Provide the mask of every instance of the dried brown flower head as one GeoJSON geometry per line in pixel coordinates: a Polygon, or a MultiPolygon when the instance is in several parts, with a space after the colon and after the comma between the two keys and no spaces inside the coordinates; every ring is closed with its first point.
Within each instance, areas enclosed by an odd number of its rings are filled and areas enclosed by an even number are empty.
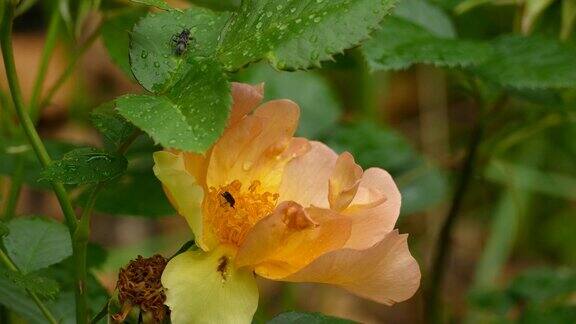
{"type": "Polygon", "coordinates": [[[139,306],[142,312],[149,313],[157,322],[161,322],[164,318],[166,314],[166,308],[164,304],[166,297],[161,281],[161,276],[168,261],[162,256],[157,254],[149,258],[144,258],[140,256],[135,260],[130,261],[126,268],[120,269],[119,276],[116,287],[118,291],[118,295],[119,301],[122,306],[122,312],[113,316],[116,321],[123,321],[133,306],[139,306]]]}

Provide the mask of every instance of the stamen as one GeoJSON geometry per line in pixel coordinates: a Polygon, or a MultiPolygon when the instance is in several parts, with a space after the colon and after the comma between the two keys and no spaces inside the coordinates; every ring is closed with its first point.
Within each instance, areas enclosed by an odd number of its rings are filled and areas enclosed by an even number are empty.
{"type": "Polygon", "coordinates": [[[263,192],[259,190],[261,183],[258,181],[252,181],[246,190],[242,190],[242,182],[235,180],[229,184],[218,189],[211,187],[204,202],[204,214],[206,225],[219,239],[221,243],[239,246],[242,242],[248,231],[261,219],[273,211],[279,196],[277,193],[263,192]]]}

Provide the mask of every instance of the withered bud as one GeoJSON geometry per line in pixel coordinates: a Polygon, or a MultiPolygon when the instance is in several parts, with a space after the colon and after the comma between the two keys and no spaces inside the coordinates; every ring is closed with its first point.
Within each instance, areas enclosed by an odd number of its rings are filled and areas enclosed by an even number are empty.
{"type": "Polygon", "coordinates": [[[113,316],[114,320],[119,321],[123,321],[133,306],[139,306],[141,311],[147,313],[151,314],[155,321],[160,322],[163,320],[166,314],[166,308],[164,304],[166,297],[161,281],[161,276],[168,261],[162,256],[157,254],[149,258],[144,258],[140,255],[136,260],[132,260],[125,268],[120,269],[119,275],[116,287],[118,291],[118,298],[122,308],[122,312],[113,316]]]}

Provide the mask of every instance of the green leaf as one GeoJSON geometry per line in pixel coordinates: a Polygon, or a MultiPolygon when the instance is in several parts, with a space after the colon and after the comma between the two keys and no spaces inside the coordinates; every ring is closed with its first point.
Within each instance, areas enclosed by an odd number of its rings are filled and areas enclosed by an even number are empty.
{"type": "Polygon", "coordinates": [[[298,312],[293,311],[289,312],[283,313],[273,318],[272,320],[268,321],[268,324],[342,324],[355,323],[355,322],[348,320],[330,316],[325,315],[320,313],[316,313],[298,312]]]}
{"type": "MultiPolygon", "coordinates": [[[[24,182],[29,185],[37,188],[44,189],[51,188],[49,183],[40,181],[42,169],[32,148],[25,139],[8,139],[0,137],[0,174],[11,176],[15,171],[19,163],[23,163],[24,171],[24,182]]],[[[45,140],[44,143],[50,155],[53,159],[59,159],[67,152],[77,147],[75,145],[63,142],[49,140],[45,140]]]]}
{"type": "MultiPolygon", "coordinates": [[[[46,324],[46,319],[42,314],[33,300],[19,287],[9,280],[0,277],[0,304],[4,305],[25,319],[31,324],[46,324]]],[[[51,311],[59,322],[65,324],[70,324],[75,323],[74,302],[74,297],[73,293],[63,293],[56,300],[43,302],[51,311]]]]}
{"type": "Polygon", "coordinates": [[[164,10],[171,10],[172,8],[167,4],[165,0],[130,0],[133,2],[151,6],[164,10]]]}
{"type": "Polygon", "coordinates": [[[442,9],[427,1],[423,0],[402,0],[394,10],[394,15],[421,27],[433,34],[442,38],[456,38],[456,32],[453,24],[450,18],[442,9]]]}
{"type": "Polygon", "coordinates": [[[117,148],[121,146],[134,132],[136,128],[124,118],[117,113],[114,109],[114,102],[112,101],[104,104],[95,109],[91,114],[91,120],[93,124],[102,134],[110,142],[117,148]]]}
{"type": "Polygon", "coordinates": [[[481,42],[439,37],[412,23],[397,17],[389,17],[383,24],[382,29],[376,32],[362,47],[371,71],[386,70],[398,70],[407,68],[414,64],[430,64],[435,66],[452,68],[461,67],[466,67],[480,63],[490,57],[492,48],[481,42]]]}
{"type": "Polygon", "coordinates": [[[40,298],[49,299],[53,299],[59,292],[59,286],[57,282],[48,278],[40,276],[34,273],[23,274],[23,273],[6,269],[0,269],[0,276],[23,290],[27,290],[38,295],[40,298]]]}
{"type": "Polygon", "coordinates": [[[54,161],[43,171],[43,179],[61,182],[67,184],[80,184],[95,183],[108,180],[113,179],[124,173],[127,167],[127,161],[124,156],[114,153],[104,152],[95,148],[79,148],[71,151],[65,154],[61,160],[54,161]]]}
{"type": "MultiPolygon", "coordinates": [[[[166,198],[161,185],[152,172],[140,173],[134,172],[130,172],[102,190],[94,207],[96,211],[113,215],[121,215],[151,217],[157,217],[171,215],[176,213],[166,198]]],[[[80,197],[81,202],[86,200],[86,195],[80,197]]]]}
{"type": "Polygon", "coordinates": [[[220,11],[233,11],[239,8],[241,4],[241,0],[189,0],[187,1],[196,5],[208,8],[213,10],[220,11]]]}
{"type": "Polygon", "coordinates": [[[240,79],[244,82],[256,84],[256,83],[265,82],[265,100],[282,99],[288,98],[296,102],[301,107],[301,114],[299,126],[297,133],[300,137],[315,138],[335,125],[340,118],[342,111],[341,105],[338,101],[336,95],[326,80],[318,74],[311,72],[282,72],[276,71],[267,65],[261,64],[256,64],[240,74],[240,79]]]}
{"type": "Polygon", "coordinates": [[[203,152],[208,149],[223,131],[228,119],[231,102],[230,91],[230,86],[218,63],[208,59],[203,59],[196,61],[190,60],[191,68],[182,78],[174,82],[174,86],[163,96],[136,95],[127,95],[116,99],[117,109],[122,116],[147,133],[156,141],[166,147],[197,152],[203,152]]]}
{"type": "Polygon", "coordinates": [[[161,92],[167,88],[165,84],[177,78],[196,66],[186,57],[210,57],[214,55],[220,33],[229,15],[228,13],[217,13],[201,8],[196,7],[181,11],[171,11],[159,13],[153,13],[148,15],[135,25],[131,34],[130,51],[130,59],[132,71],[137,80],[143,87],[152,92],[161,92]],[[181,55],[176,55],[173,37],[187,29],[191,32],[186,51],[181,55]]]}
{"type": "Polygon", "coordinates": [[[70,238],[67,228],[63,224],[36,217],[34,218],[20,218],[12,220],[7,224],[10,230],[10,234],[3,238],[4,244],[7,252],[14,262],[23,273],[29,273],[47,267],[64,259],[72,254],[72,250],[70,238]]]}
{"type": "Polygon", "coordinates": [[[142,9],[134,8],[109,17],[102,24],[101,36],[104,44],[113,62],[120,67],[125,74],[130,77],[133,78],[129,60],[129,49],[130,37],[129,33],[132,28],[138,21],[142,17],[148,12],[142,9]]]}
{"type": "Polygon", "coordinates": [[[391,173],[402,194],[402,214],[406,215],[426,209],[439,203],[445,198],[447,191],[447,182],[442,172],[418,154],[402,136],[389,128],[379,126],[369,121],[341,126],[333,129],[326,137],[324,141],[337,152],[350,151],[362,168],[379,167],[391,173]]]}
{"type": "Polygon", "coordinates": [[[225,29],[219,49],[219,56],[227,70],[236,70],[252,62],[265,58],[278,69],[302,69],[319,65],[321,61],[329,59],[335,54],[354,46],[367,39],[372,31],[378,28],[380,23],[395,3],[395,0],[302,0],[298,1],[274,0],[245,0],[239,10],[233,14],[225,29]]]}
{"type": "MultiPolygon", "coordinates": [[[[58,282],[62,291],[70,292],[74,291],[76,283],[74,278],[75,266],[73,257],[70,257],[65,260],[57,264],[50,267],[42,272],[44,273],[58,282]]],[[[93,271],[88,271],[86,281],[86,288],[88,301],[88,305],[92,313],[96,313],[108,298],[108,294],[106,290],[95,276],[93,271]]],[[[89,245],[87,261],[90,268],[93,254],[89,245]]],[[[62,307],[61,309],[64,313],[67,308],[62,307]]],[[[71,315],[75,315],[73,310],[71,315]]]]}
{"type": "Polygon", "coordinates": [[[555,40],[534,36],[530,37],[512,36],[503,36],[491,42],[495,50],[494,55],[475,70],[481,75],[505,87],[542,89],[547,88],[564,88],[576,86],[576,65],[574,61],[576,54],[576,48],[570,45],[562,44],[555,40]]]}

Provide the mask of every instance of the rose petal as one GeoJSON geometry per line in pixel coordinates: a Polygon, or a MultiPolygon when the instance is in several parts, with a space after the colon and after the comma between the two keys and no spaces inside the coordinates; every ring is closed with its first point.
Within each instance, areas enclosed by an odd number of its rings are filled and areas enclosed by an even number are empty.
{"type": "Polygon", "coordinates": [[[356,164],[352,155],[348,152],[343,152],[338,158],[329,180],[329,187],[328,198],[331,209],[338,211],[345,209],[351,203],[357,192],[363,172],[362,168],[356,164]]]}
{"type": "Polygon", "coordinates": [[[241,266],[253,266],[258,274],[264,277],[275,279],[283,277],[302,268],[324,253],[341,248],[348,240],[351,222],[349,218],[337,215],[328,210],[316,208],[305,209],[293,201],[281,203],[272,214],[261,220],[253,227],[240,247],[236,259],[236,265],[241,266]]]}
{"type": "Polygon", "coordinates": [[[264,87],[263,83],[253,86],[248,84],[232,82],[232,94],[233,102],[228,125],[231,126],[235,124],[257,107],[261,102],[263,98],[264,87]]]}
{"type": "Polygon", "coordinates": [[[279,201],[294,201],[305,207],[314,206],[324,208],[329,208],[328,195],[328,191],[329,179],[338,157],[337,154],[325,145],[319,142],[310,142],[311,146],[310,151],[292,160],[286,165],[279,190],[279,201]]]}
{"type": "MultiPolygon", "coordinates": [[[[292,137],[296,129],[299,117],[299,107],[290,100],[274,100],[261,105],[252,115],[247,116],[228,129],[214,146],[208,168],[207,183],[209,187],[219,187],[227,184],[234,180],[238,180],[244,185],[248,186],[253,180],[259,180],[264,191],[276,192],[280,182],[283,169],[286,163],[292,157],[282,154],[289,148],[296,153],[292,137]]],[[[301,145],[309,145],[300,141],[301,145]]]]}
{"type": "Polygon", "coordinates": [[[258,304],[258,289],[253,273],[248,269],[235,269],[231,262],[232,255],[222,247],[211,252],[193,251],[184,252],[169,261],[162,275],[162,283],[166,290],[166,304],[171,310],[171,321],[176,324],[201,323],[251,323],[258,304]]]}
{"type": "Polygon", "coordinates": [[[362,249],[369,248],[381,240],[388,233],[392,231],[399,216],[401,203],[401,195],[397,187],[389,173],[379,168],[371,168],[364,171],[357,193],[350,205],[342,214],[351,216],[353,221],[352,232],[349,240],[346,245],[347,248],[362,249]]]}
{"type": "Polygon", "coordinates": [[[407,242],[407,235],[399,235],[396,230],[386,235],[382,241],[367,250],[342,249],[328,253],[320,257],[303,269],[281,280],[285,281],[326,283],[339,286],[361,297],[389,305],[406,300],[415,294],[420,284],[421,275],[419,267],[415,259],[411,256],[407,242]]]}
{"type": "Polygon", "coordinates": [[[155,163],[153,169],[156,176],[162,183],[167,196],[179,214],[186,219],[194,234],[196,243],[204,250],[208,250],[210,245],[202,234],[201,204],[204,194],[202,186],[186,167],[184,154],[165,151],[154,152],[153,156],[155,163]]]}

